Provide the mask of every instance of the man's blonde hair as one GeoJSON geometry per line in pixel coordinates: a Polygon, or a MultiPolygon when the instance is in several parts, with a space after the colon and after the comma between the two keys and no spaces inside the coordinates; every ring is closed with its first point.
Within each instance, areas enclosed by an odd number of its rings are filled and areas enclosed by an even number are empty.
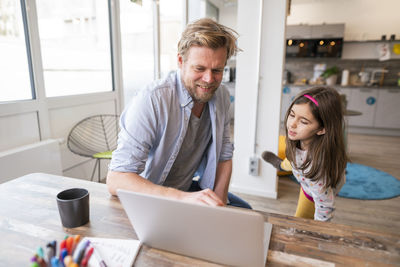
{"type": "Polygon", "coordinates": [[[236,44],[238,36],[237,32],[230,28],[222,25],[208,18],[204,18],[196,21],[192,23],[187,25],[178,44],[178,52],[182,57],[185,62],[188,50],[193,46],[207,47],[215,50],[222,47],[226,47],[227,51],[227,60],[233,55],[234,55],[240,50],[236,44]]]}

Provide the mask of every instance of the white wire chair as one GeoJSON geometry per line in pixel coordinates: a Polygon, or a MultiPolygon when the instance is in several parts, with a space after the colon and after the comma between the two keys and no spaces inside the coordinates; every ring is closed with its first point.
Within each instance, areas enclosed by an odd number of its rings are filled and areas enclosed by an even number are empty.
{"type": "Polygon", "coordinates": [[[92,172],[91,179],[92,181],[97,167],[98,171],[98,181],[99,183],[101,178],[100,163],[101,159],[111,159],[112,151],[116,149],[119,130],[119,115],[96,115],[84,119],[77,123],[71,130],[68,136],[67,145],[70,151],[78,155],[91,158],[96,159],[93,171],[92,172]]]}

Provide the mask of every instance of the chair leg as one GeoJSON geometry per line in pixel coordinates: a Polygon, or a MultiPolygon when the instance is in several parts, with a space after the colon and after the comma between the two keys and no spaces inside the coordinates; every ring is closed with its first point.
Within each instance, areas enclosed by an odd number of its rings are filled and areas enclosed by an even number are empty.
{"type": "Polygon", "coordinates": [[[100,167],[101,163],[100,159],[97,161],[99,161],[98,166],[98,181],[100,184],[101,172],[101,167],[100,169],[101,165],[100,167]]]}
{"type": "Polygon", "coordinates": [[[95,175],[96,168],[99,163],[99,159],[96,159],[96,160],[93,171],[92,170],[91,181],[93,181],[94,173],[95,175]]]}

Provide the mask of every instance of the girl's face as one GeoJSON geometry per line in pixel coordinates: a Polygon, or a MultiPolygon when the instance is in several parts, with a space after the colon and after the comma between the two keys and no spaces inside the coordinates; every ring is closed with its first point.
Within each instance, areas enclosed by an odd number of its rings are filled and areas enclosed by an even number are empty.
{"type": "Polygon", "coordinates": [[[287,124],[288,138],[293,141],[300,141],[301,149],[307,150],[310,143],[313,138],[317,135],[321,135],[325,133],[325,129],[320,127],[318,122],[313,115],[311,111],[310,107],[308,103],[302,104],[294,104],[291,109],[287,120],[287,124]]]}

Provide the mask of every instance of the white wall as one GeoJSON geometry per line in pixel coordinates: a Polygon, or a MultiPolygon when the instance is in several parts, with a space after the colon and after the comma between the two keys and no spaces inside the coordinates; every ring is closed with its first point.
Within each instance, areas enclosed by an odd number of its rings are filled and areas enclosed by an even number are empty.
{"type": "Polygon", "coordinates": [[[209,0],[210,2],[219,8],[219,23],[236,30],[237,28],[237,1],[233,1],[215,0],[209,0]]]}
{"type": "MultiPolygon", "coordinates": [[[[379,41],[375,42],[345,42],[343,46],[342,59],[379,59],[380,55],[379,50],[382,42],[379,41]]],[[[400,43],[400,40],[395,42],[391,42],[387,45],[389,45],[390,59],[400,59],[400,54],[396,54],[392,52],[393,50],[393,46],[400,43]]]]}
{"type": "Polygon", "coordinates": [[[38,121],[37,112],[35,111],[19,114],[13,114],[4,116],[0,116],[0,151],[6,150],[20,146],[38,142],[41,140],[40,137],[38,121]]]}
{"type": "Polygon", "coordinates": [[[382,35],[387,35],[387,39],[392,34],[396,34],[396,39],[400,39],[400,0],[394,0],[328,0],[292,0],[291,8],[291,12],[287,19],[287,24],[290,25],[303,23],[304,24],[339,23],[345,23],[345,31],[344,40],[379,40],[382,35]]]}
{"type": "MultiPolygon", "coordinates": [[[[38,101],[40,100],[23,101],[16,105],[8,104],[4,106],[0,106],[0,152],[45,140],[49,138],[64,140],[59,149],[60,152],[63,174],[68,176],[85,179],[89,179],[94,165],[94,160],[73,154],[68,148],[66,142],[69,132],[76,123],[85,118],[93,115],[102,114],[118,114],[117,97],[117,92],[109,92],[86,95],[54,98],[38,101]],[[49,128],[49,136],[43,136],[39,121],[45,121],[49,128]],[[44,117],[41,110],[46,109],[44,117]]],[[[106,173],[106,161],[102,161],[102,176],[104,177],[106,173]]],[[[9,168],[19,168],[11,164],[9,168]]]]}
{"type": "Polygon", "coordinates": [[[188,21],[189,23],[201,18],[205,17],[205,16],[206,7],[205,0],[188,0],[188,21]]]}
{"type": "Polygon", "coordinates": [[[259,158],[264,149],[278,153],[279,117],[281,97],[282,74],[284,59],[285,27],[286,17],[286,1],[261,0],[249,2],[245,0],[238,0],[238,30],[240,37],[237,44],[244,50],[237,57],[237,61],[235,109],[235,124],[234,135],[235,149],[233,161],[233,169],[232,180],[230,189],[233,191],[257,195],[266,197],[277,198],[277,181],[276,170],[271,165],[259,160],[260,167],[258,176],[249,175],[249,160],[253,155],[259,158]],[[259,23],[262,10],[262,25],[259,23]]]}
{"type": "Polygon", "coordinates": [[[221,9],[220,10],[220,18],[219,22],[224,25],[236,30],[237,28],[237,5],[228,5],[221,9]]]}
{"type": "MultiPolygon", "coordinates": [[[[229,27],[236,30],[237,26],[237,1],[231,1],[227,2],[222,0],[207,0],[214,5],[219,9],[219,23],[229,27]]],[[[202,18],[206,16],[206,0],[192,0],[188,0],[189,6],[188,12],[189,22],[198,19],[202,18]]]]}

